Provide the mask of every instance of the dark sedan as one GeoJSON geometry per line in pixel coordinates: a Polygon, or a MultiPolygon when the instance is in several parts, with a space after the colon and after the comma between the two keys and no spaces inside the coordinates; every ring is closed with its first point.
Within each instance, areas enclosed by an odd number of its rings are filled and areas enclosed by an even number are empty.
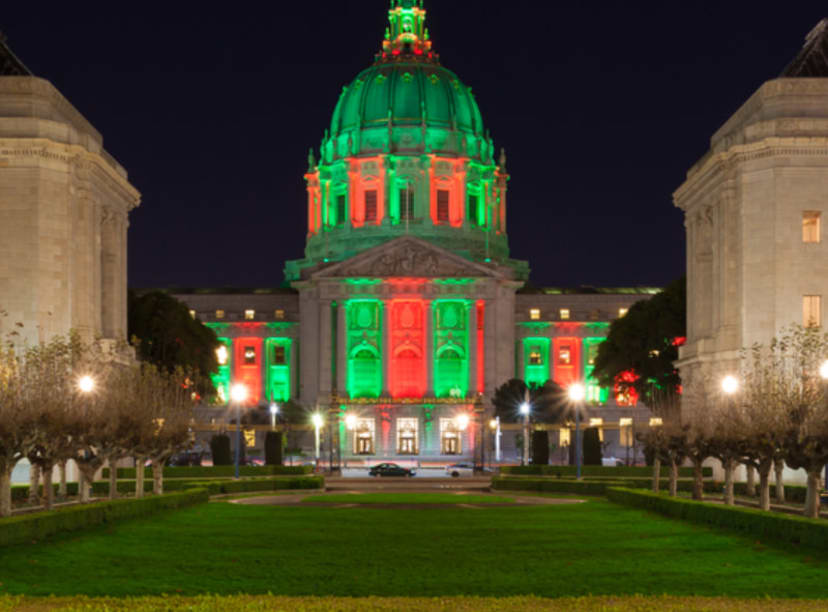
{"type": "Polygon", "coordinates": [[[416,474],[414,470],[405,468],[393,463],[383,463],[372,467],[369,471],[369,476],[391,476],[412,477],[416,474]]]}

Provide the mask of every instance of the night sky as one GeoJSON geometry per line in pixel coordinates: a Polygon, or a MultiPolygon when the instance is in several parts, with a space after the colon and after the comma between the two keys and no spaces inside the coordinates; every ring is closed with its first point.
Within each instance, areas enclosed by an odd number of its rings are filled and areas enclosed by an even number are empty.
{"type": "MultiPolygon", "coordinates": [[[[807,33],[828,11],[824,2],[545,2],[538,0],[426,0],[429,27],[442,63],[472,87],[497,147],[506,147],[510,175],[509,228],[512,257],[530,261],[534,285],[664,285],[684,272],[684,220],[671,201],[688,168],[707,150],[710,136],[763,82],[778,75],[799,50],[807,33]]],[[[35,74],[51,81],[103,133],[105,148],[128,169],[130,180],[142,193],[142,206],[132,213],[129,240],[129,284],[134,287],[274,287],[282,284],[284,260],[302,258],[306,231],[305,173],[308,147],[318,147],[343,86],[372,62],[386,25],[388,0],[288,2],[225,3],[219,12],[202,3],[74,3],[70,4],[4,3],[0,24],[12,49],[35,74]]]]}

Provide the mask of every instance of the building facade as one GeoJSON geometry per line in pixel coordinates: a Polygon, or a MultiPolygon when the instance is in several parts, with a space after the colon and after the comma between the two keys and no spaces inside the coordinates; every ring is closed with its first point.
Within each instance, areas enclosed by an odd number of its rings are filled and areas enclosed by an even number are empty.
{"type": "Polygon", "coordinates": [[[103,148],[103,137],[48,81],[35,77],[4,43],[0,40],[0,311],[6,314],[0,321],[0,332],[22,322],[19,339],[30,345],[76,329],[87,340],[94,338],[126,340],[126,270],[128,213],[139,204],[140,195],[128,180],[126,171],[103,148]]]}
{"type": "Polygon", "coordinates": [[[823,20],[808,36],[801,52],[779,77],[764,83],[712,137],[710,151],[689,170],[686,181],[674,195],[675,205],[684,211],[687,236],[688,306],[687,344],[681,348],[678,363],[685,388],[684,406],[691,411],[700,394],[728,373],[739,371],[740,349],[768,341],[790,324],[821,325],[825,314],[825,296],[828,285],[828,245],[821,237],[821,220],[828,211],[828,44],[828,20],[823,20]]]}
{"type": "MultiPolygon", "coordinates": [[[[605,428],[609,454],[620,454],[622,438],[630,445],[632,420],[647,422],[647,409],[596,385],[591,378],[592,359],[612,320],[653,290],[542,290],[520,293],[529,275],[529,263],[510,259],[507,232],[507,174],[505,153],[497,154],[470,88],[440,63],[425,26],[426,13],[420,0],[393,0],[388,30],[373,64],[344,89],[317,154],[311,150],[307,174],[307,243],[304,259],[288,262],[284,273],[291,289],[254,292],[188,291],[175,294],[221,337],[220,371],[214,379],[226,403],[231,383],[242,382],[249,388],[251,406],[294,400],[325,415],[333,451],[343,460],[480,458],[495,388],[515,376],[537,385],[553,379],[565,386],[577,382],[588,383],[589,419],[605,428]]],[[[570,430],[562,426],[552,432],[552,444],[566,447],[570,430]]],[[[511,432],[503,447],[513,449],[517,432],[511,432]]]]}

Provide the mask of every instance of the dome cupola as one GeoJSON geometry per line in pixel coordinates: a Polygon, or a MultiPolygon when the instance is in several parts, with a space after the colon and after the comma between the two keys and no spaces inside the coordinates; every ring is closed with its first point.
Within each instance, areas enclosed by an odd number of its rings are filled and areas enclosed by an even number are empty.
{"type": "Polygon", "coordinates": [[[344,87],[320,146],[319,157],[311,150],[306,178],[308,189],[308,235],[305,260],[288,263],[286,274],[289,280],[300,278],[302,269],[346,259],[386,241],[408,234],[430,241],[474,261],[508,261],[508,245],[506,235],[506,191],[508,178],[503,154],[495,162],[495,150],[470,87],[441,64],[430,39],[422,0],[391,0],[389,26],[373,64],[344,87]]]}

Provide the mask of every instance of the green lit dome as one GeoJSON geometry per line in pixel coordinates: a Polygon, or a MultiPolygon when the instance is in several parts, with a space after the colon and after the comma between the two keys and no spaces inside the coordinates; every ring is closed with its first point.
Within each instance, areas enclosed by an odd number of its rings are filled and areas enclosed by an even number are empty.
{"type": "Polygon", "coordinates": [[[389,147],[388,138],[392,139],[390,146],[407,149],[412,148],[490,159],[492,152],[486,141],[482,117],[470,88],[464,85],[455,74],[434,61],[385,61],[380,59],[378,63],[360,73],[354,81],[344,89],[333,115],[330,134],[341,145],[348,146],[348,137],[352,144],[349,154],[369,153],[389,147]]]}

